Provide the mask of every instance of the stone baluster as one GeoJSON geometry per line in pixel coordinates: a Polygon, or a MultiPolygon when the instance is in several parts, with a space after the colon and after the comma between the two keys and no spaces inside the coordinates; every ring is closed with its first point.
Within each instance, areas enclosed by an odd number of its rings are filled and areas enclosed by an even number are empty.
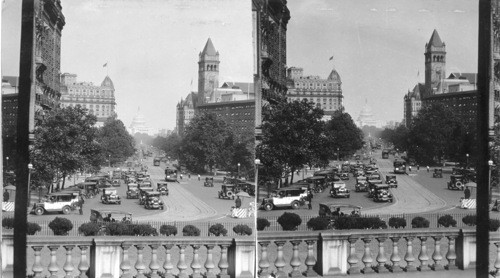
{"type": "Polygon", "coordinates": [[[89,259],[88,256],[88,252],[89,246],[87,245],[80,245],[78,246],[81,252],[81,256],[79,266],[78,264],[78,269],[80,272],[79,278],[88,278],[87,273],[90,267],[89,259]]]}
{"type": "Polygon", "coordinates": [[[35,278],[43,277],[42,276],[43,268],[41,262],[41,251],[43,248],[43,246],[32,246],[32,248],[34,251],[34,263],[32,269],[35,278]]]}
{"type": "Polygon", "coordinates": [[[455,242],[456,236],[454,235],[450,236],[447,236],[449,243],[448,252],[447,250],[446,259],[448,260],[448,264],[445,267],[445,269],[449,270],[453,269],[457,269],[456,262],[457,256],[455,248],[455,242]]]}
{"type": "Polygon", "coordinates": [[[72,257],[72,252],[75,245],[66,245],[62,246],[66,249],[66,260],[63,266],[63,269],[66,273],[67,274],[63,277],[66,278],[71,278],[74,276],[70,274],[74,271],[75,267],[73,266],[72,257]]]}
{"type": "Polygon", "coordinates": [[[151,271],[151,278],[159,278],[160,276],[158,273],[158,271],[160,267],[160,265],[158,261],[158,249],[160,246],[160,244],[156,243],[155,244],[151,244],[149,245],[151,249],[151,260],[149,266],[149,267],[151,271]]]}
{"type": "Polygon", "coordinates": [[[290,274],[291,277],[302,277],[302,275],[300,271],[299,270],[300,265],[301,267],[301,262],[299,256],[299,244],[303,241],[301,240],[293,240],[291,241],[292,247],[292,257],[290,262],[291,268],[292,266],[292,271],[290,274]]]}
{"type": "Polygon", "coordinates": [[[49,278],[58,278],[57,273],[59,271],[59,267],[57,263],[57,259],[56,255],[58,248],[59,250],[59,245],[49,245],[48,247],[50,250],[50,258],[51,256],[50,262],[48,266],[48,270],[50,274],[49,278]]]}
{"type": "Polygon", "coordinates": [[[428,254],[427,253],[427,246],[426,244],[427,240],[427,236],[419,236],[419,238],[421,242],[421,249],[418,258],[420,262],[420,266],[417,269],[421,271],[431,270],[428,264],[429,258],[428,254]]]}
{"type": "Polygon", "coordinates": [[[391,265],[390,270],[392,272],[400,272],[403,270],[399,264],[400,260],[401,262],[401,258],[399,255],[399,249],[398,244],[401,237],[391,237],[391,240],[393,244],[393,250],[390,259],[392,263],[392,267],[391,265]]]}
{"type": "Polygon", "coordinates": [[[388,260],[385,254],[384,242],[388,239],[385,237],[378,237],[375,239],[377,239],[379,247],[379,251],[377,256],[376,258],[376,262],[377,260],[378,264],[375,268],[376,272],[379,273],[388,272],[388,270],[385,265],[388,260]]]}
{"type": "Polygon", "coordinates": [[[186,262],[186,257],[185,253],[187,245],[185,244],[179,244],[178,246],[180,250],[179,251],[179,260],[177,266],[177,267],[179,270],[178,278],[187,278],[188,276],[187,272],[186,270],[188,266],[186,262]]]}
{"type": "Polygon", "coordinates": [[[348,265],[349,263],[349,268],[347,272],[349,274],[359,274],[361,269],[359,266],[355,266],[359,263],[359,259],[356,254],[356,250],[355,246],[357,241],[358,241],[358,238],[349,238],[348,241],[349,241],[350,249],[350,253],[347,259],[348,265]]]}
{"type": "Polygon", "coordinates": [[[227,243],[223,243],[225,244],[220,244],[221,250],[221,257],[218,266],[220,270],[220,272],[218,276],[220,278],[229,278],[228,269],[229,265],[228,260],[228,247],[231,245],[227,243]]]}
{"type": "Polygon", "coordinates": [[[318,275],[313,269],[317,261],[314,255],[314,250],[313,250],[315,242],[317,241],[313,240],[306,240],[308,252],[307,256],[305,260],[305,265],[307,266],[307,270],[303,273],[304,276],[309,277],[317,277],[318,275]]]}
{"type": "Polygon", "coordinates": [[[404,271],[408,272],[412,271],[416,271],[416,268],[414,264],[415,258],[413,254],[413,241],[414,237],[412,236],[407,236],[409,237],[405,237],[405,238],[407,242],[407,251],[404,258],[407,264],[405,268],[404,267],[404,271]]]}
{"type": "Polygon", "coordinates": [[[122,272],[122,276],[121,274],[120,278],[132,278],[132,275],[130,271],[131,269],[131,264],[129,258],[129,249],[132,245],[131,243],[125,242],[121,244],[122,250],[122,261],[120,265],[120,268],[122,272]]]}
{"type": "Polygon", "coordinates": [[[263,242],[259,242],[259,243],[261,247],[261,254],[260,259],[258,265],[260,269],[259,277],[262,278],[268,278],[270,274],[269,267],[270,267],[270,263],[268,259],[268,252],[267,248],[270,243],[270,241],[261,241],[263,242]]]}
{"type": "Polygon", "coordinates": [[[440,270],[444,269],[444,267],[441,263],[441,261],[443,258],[443,256],[441,254],[441,250],[440,245],[442,237],[443,236],[433,236],[434,242],[435,248],[434,246],[434,251],[432,257],[433,261],[434,259],[434,264],[430,266],[432,270],[440,270]]]}
{"type": "Polygon", "coordinates": [[[362,258],[362,262],[363,262],[365,266],[364,267],[361,271],[363,273],[371,273],[375,271],[372,269],[372,265],[373,259],[371,255],[370,246],[371,241],[372,239],[368,237],[362,239],[364,243],[364,253],[362,258]]]}
{"type": "Polygon", "coordinates": [[[137,260],[134,266],[137,272],[136,278],[145,278],[146,276],[144,274],[146,267],[146,265],[143,260],[143,255],[144,249],[146,245],[144,244],[136,244],[135,246],[137,250],[137,260]]]}
{"type": "Polygon", "coordinates": [[[205,268],[207,271],[205,275],[205,278],[215,278],[216,276],[215,271],[214,273],[215,264],[213,260],[213,250],[215,246],[214,244],[206,244],[205,246],[207,249],[207,258],[205,264],[204,263],[205,268]]]}
{"type": "Polygon", "coordinates": [[[493,275],[495,278],[499,278],[500,276],[500,242],[496,242],[494,243],[497,248],[497,254],[496,259],[494,265],[495,270],[493,274],[493,275]]]}
{"type": "Polygon", "coordinates": [[[165,278],[173,278],[175,277],[172,272],[172,271],[174,267],[173,262],[172,264],[171,250],[173,248],[174,244],[170,243],[166,243],[168,244],[163,244],[163,246],[165,250],[166,255],[165,256],[165,261],[163,265],[163,267],[165,270],[165,278]]]}
{"type": "Polygon", "coordinates": [[[201,268],[202,266],[200,262],[199,255],[199,250],[201,246],[200,244],[194,244],[192,245],[193,251],[193,259],[191,265],[192,271],[193,269],[193,275],[192,273],[191,278],[200,278],[202,277],[201,272],[201,268]]]}
{"type": "Polygon", "coordinates": [[[283,269],[286,265],[286,263],[284,259],[283,247],[286,242],[287,241],[274,241],[274,242],[277,246],[277,257],[274,263],[277,270],[275,274],[276,277],[287,277],[287,275],[283,270],[283,269]]]}

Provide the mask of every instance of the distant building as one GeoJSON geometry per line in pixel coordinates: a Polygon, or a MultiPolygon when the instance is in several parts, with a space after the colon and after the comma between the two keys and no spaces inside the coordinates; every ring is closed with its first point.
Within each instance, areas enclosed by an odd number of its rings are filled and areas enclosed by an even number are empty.
{"type": "Polygon", "coordinates": [[[115,93],[114,85],[109,76],[105,77],[100,86],[95,85],[91,82],[77,82],[77,75],[75,74],[65,73],[61,75],[61,98],[60,103],[61,107],[74,106],[80,105],[82,107],[88,109],[89,114],[94,114],[97,118],[96,126],[99,127],[103,126],[107,119],[113,117],[115,114],[115,109],[116,105],[114,93],[115,93]]]}
{"type": "Polygon", "coordinates": [[[214,90],[219,87],[219,52],[215,50],[215,48],[210,38],[209,37],[202,52],[200,52],[198,66],[199,64],[198,73],[198,103],[201,104],[209,102],[211,96],[214,90]]]}
{"type": "Polygon", "coordinates": [[[204,113],[202,112],[214,113],[221,117],[230,127],[237,136],[240,136],[244,134],[252,134],[254,130],[255,110],[255,98],[250,100],[242,100],[222,102],[206,103],[197,107],[197,113],[204,113]]]}
{"type": "Polygon", "coordinates": [[[191,92],[185,99],[181,99],[181,101],[177,104],[176,109],[176,129],[178,134],[182,136],[184,133],[185,127],[189,124],[191,120],[195,115],[195,104],[197,101],[197,92],[191,92]]]}
{"type": "Polygon", "coordinates": [[[342,91],[341,86],[342,82],[338,73],[334,68],[327,78],[323,79],[318,76],[303,76],[303,68],[292,67],[287,69],[287,79],[288,77],[287,86],[288,89],[287,94],[287,99],[293,101],[307,99],[312,102],[314,102],[317,107],[323,109],[325,114],[325,118],[329,120],[335,111],[340,111],[342,108],[342,91]]]}
{"type": "Polygon", "coordinates": [[[138,110],[132,121],[130,126],[129,126],[128,130],[131,135],[135,135],[137,133],[141,133],[153,136],[158,133],[154,129],[148,126],[145,117],[141,114],[140,113],[140,108],[138,108],[138,110]]]}
{"type": "Polygon", "coordinates": [[[14,135],[17,127],[18,96],[18,77],[8,76],[3,76],[2,79],[2,125],[4,136],[9,136],[14,135]]]}
{"type": "Polygon", "coordinates": [[[457,111],[464,123],[469,126],[476,124],[477,106],[477,73],[461,73],[453,72],[446,79],[446,45],[441,39],[437,31],[438,30],[434,30],[429,41],[425,46],[425,83],[419,83],[410,91],[404,96],[404,124],[409,127],[414,117],[417,116],[420,109],[426,105],[440,103],[457,111]]]}
{"type": "Polygon", "coordinates": [[[371,108],[368,104],[366,100],[365,103],[359,115],[355,122],[358,127],[361,128],[365,126],[373,126],[378,128],[382,128],[382,123],[378,120],[376,120],[373,113],[371,108]]]}

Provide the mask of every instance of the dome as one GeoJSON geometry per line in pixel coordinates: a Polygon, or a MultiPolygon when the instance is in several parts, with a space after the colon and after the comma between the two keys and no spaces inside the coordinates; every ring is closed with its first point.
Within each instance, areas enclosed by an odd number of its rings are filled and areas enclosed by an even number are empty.
{"type": "Polygon", "coordinates": [[[101,82],[101,87],[106,87],[110,88],[114,90],[114,86],[112,81],[109,76],[106,76],[102,83],[101,82]]]}

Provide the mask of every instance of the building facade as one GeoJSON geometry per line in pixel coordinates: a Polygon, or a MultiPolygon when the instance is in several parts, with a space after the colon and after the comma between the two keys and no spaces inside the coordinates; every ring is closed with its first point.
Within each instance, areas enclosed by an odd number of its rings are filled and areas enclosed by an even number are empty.
{"type": "Polygon", "coordinates": [[[215,48],[210,38],[209,37],[202,52],[200,52],[198,66],[199,64],[198,73],[198,95],[199,93],[198,101],[200,105],[209,101],[211,96],[214,90],[219,87],[219,52],[215,50],[215,48]]]}
{"type": "Polygon", "coordinates": [[[2,129],[5,136],[13,136],[17,127],[17,118],[19,85],[18,82],[19,82],[18,77],[8,76],[3,76],[2,79],[2,129]]]}
{"type": "Polygon", "coordinates": [[[342,93],[340,76],[334,68],[327,78],[323,79],[318,76],[303,76],[303,68],[292,67],[287,69],[287,99],[291,101],[307,99],[312,102],[314,102],[317,107],[323,109],[325,114],[325,118],[330,119],[334,112],[342,109],[342,93]]]}
{"type": "Polygon", "coordinates": [[[181,99],[178,103],[176,107],[176,131],[181,137],[184,133],[186,127],[195,115],[195,103],[197,103],[197,92],[191,92],[185,99],[181,99]]]}
{"type": "Polygon", "coordinates": [[[447,107],[451,107],[458,113],[465,124],[469,126],[475,125],[477,110],[477,88],[476,90],[477,77],[477,73],[463,73],[453,72],[446,78],[446,45],[441,39],[437,31],[438,30],[434,30],[429,41],[425,46],[425,83],[418,83],[412,90],[407,92],[404,97],[404,123],[408,128],[411,124],[413,118],[417,116],[420,109],[426,105],[440,103],[447,107]]]}
{"type": "Polygon", "coordinates": [[[77,82],[77,75],[75,74],[65,73],[61,75],[61,92],[60,107],[76,106],[79,105],[84,108],[88,109],[88,113],[97,116],[97,121],[96,126],[99,127],[103,126],[107,119],[115,115],[116,102],[115,101],[115,92],[114,85],[109,76],[105,77],[100,86],[95,85],[91,82],[77,82]]]}
{"type": "Polygon", "coordinates": [[[242,100],[222,102],[206,103],[197,107],[197,113],[213,113],[217,115],[225,121],[230,127],[236,136],[241,136],[245,134],[252,134],[254,130],[255,110],[255,99],[251,99],[249,100],[242,100]]]}

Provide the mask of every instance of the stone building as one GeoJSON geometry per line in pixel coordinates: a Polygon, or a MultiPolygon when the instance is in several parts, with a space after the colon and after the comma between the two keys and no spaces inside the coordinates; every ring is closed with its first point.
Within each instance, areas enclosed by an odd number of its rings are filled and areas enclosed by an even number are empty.
{"type": "Polygon", "coordinates": [[[404,97],[404,123],[408,128],[411,124],[412,120],[418,113],[420,109],[426,105],[433,103],[440,103],[457,111],[460,116],[466,125],[471,126],[476,124],[477,90],[476,86],[477,82],[477,73],[463,73],[453,72],[446,78],[446,45],[441,39],[436,29],[434,30],[429,41],[425,46],[425,83],[418,83],[412,90],[407,92],[404,97]]]}
{"type": "Polygon", "coordinates": [[[255,110],[255,99],[250,99],[248,100],[242,100],[218,102],[206,103],[197,107],[197,113],[201,113],[205,112],[217,114],[220,117],[228,124],[235,134],[236,136],[240,136],[248,134],[252,134],[254,130],[255,110]]]}
{"type": "Polygon", "coordinates": [[[343,98],[341,86],[342,83],[339,74],[334,68],[327,78],[323,79],[318,76],[303,76],[303,68],[293,67],[287,68],[287,99],[292,101],[297,100],[307,99],[316,104],[316,106],[324,110],[325,119],[328,120],[332,116],[334,112],[342,109],[342,98],[343,98]]]}
{"type": "Polygon", "coordinates": [[[12,136],[14,134],[17,127],[17,120],[18,98],[18,91],[19,87],[18,82],[19,82],[18,77],[8,76],[3,76],[2,79],[2,128],[4,135],[8,136],[12,136]]]}
{"type": "Polygon", "coordinates": [[[195,103],[197,103],[197,92],[191,92],[185,99],[181,99],[178,103],[176,107],[176,131],[181,137],[184,133],[185,128],[189,123],[195,114],[195,103]]]}
{"type": "Polygon", "coordinates": [[[253,37],[254,59],[255,109],[255,136],[258,141],[261,135],[262,115],[262,108],[263,104],[271,102],[283,101],[286,96],[287,87],[286,80],[286,37],[287,25],[290,18],[290,12],[287,6],[287,0],[252,0],[253,26],[253,37]]]}
{"type": "Polygon", "coordinates": [[[215,48],[210,38],[209,37],[202,52],[200,52],[198,66],[199,64],[198,75],[198,95],[199,93],[198,101],[200,105],[209,101],[210,97],[215,89],[219,87],[219,52],[215,50],[215,48]]]}
{"type": "Polygon", "coordinates": [[[99,127],[103,126],[107,119],[114,116],[116,105],[114,93],[115,92],[114,85],[109,76],[105,77],[100,86],[95,85],[91,82],[77,82],[77,75],[75,74],[65,73],[61,75],[61,93],[60,106],[63,107],[80,105],[82,107],[88,109],[88,113],[97,116],[97,121],[96,126],[99,127]]]}

